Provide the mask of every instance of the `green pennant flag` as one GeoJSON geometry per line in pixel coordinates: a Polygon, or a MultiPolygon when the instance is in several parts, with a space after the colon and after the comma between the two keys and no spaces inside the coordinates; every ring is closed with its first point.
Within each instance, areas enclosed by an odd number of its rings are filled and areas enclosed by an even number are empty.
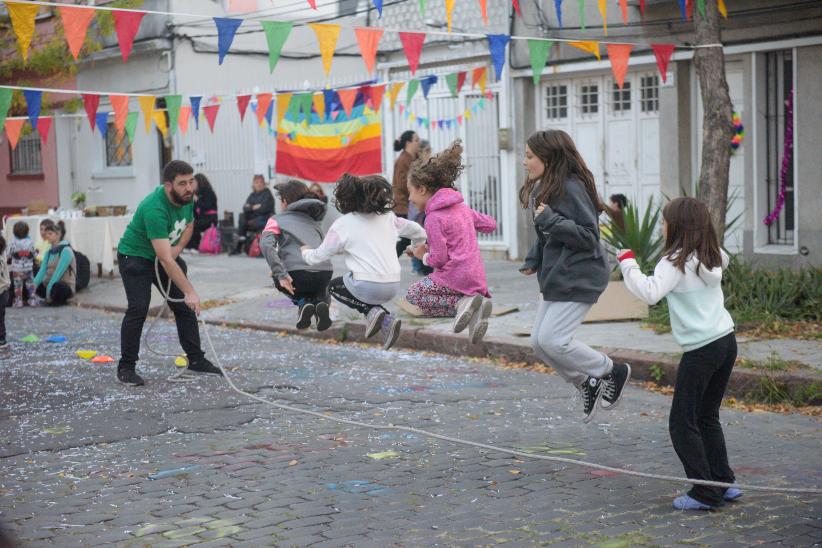
{"type": "Polygon", "coordinates": [[[410,105],[412,99],[416,93],[419,87],[420,83],[418,79],[413,79],[408,82],[407,88],[406,103],[410,105]]]}
{"type": "Polygon", "coordinates": [[[295,119],[301,118],[300,114],[302,113],[302,118],[304,122],[310,119],[311,110],[313,103],[313,93],[301,93],[293,96],[289,106],[289,111],[295,119]]]}
{"type": "Polygon", "coordinates": [[[541,77],[542,70],[546,63],[550,49],[554,43],[553,41],[529,39],[527,41],[529,50],[533,81],[535,85],[538,85],[541,77]]]}
{"type": "Polygon", "coordinates": [[[126,120],[125,129],[128,135],[130,144],[134,142],[134,138],[138,116],[138,112],[134,111],[135,112],[129,112],[126,120]]]}
{"type": "Polygon", "coordinates": [[[706,15],[705,10],[705,4],[704,0],[697,0],[697,7],[702,17],[705,18],[706,15]]]}
{"type": "Polygon", "coordinates": [[[578,0],[579,6],[580,21],[580,25],[582,30],[585,30],[585,10],[584,1],[586,0],[578,0]]]}
{"type": "Polygon", "coordinates": [[[279,59],[283,46],[291,32],[293,27],[293,22],[275,21],[261,21],[260,23],[264,29],[269,50],[269,63],[270,71],[272,73],[279,59]]]}
{"type": "Polygon", "coordinates": [[[4,126],[5,120],[11,104],[13,96],[13,90],[8,88],[0,88],[0,133],[1,135],[4,126]]]}
{"type": "Polygon", "coordinates": [[[424,19],[425,15],[426,7],[426,0],[419,0],[419,9],[420,17],[424,19]]]}
{"type": "Polygon", "coordinates": [[[167,95],[165,98],[166,107],[169,119],[169,127],[170,135],[173,136],[177,129],[178,123],[179,112],[182,100],[182,95],[167,95]]]}
{"type": "Polygon", "coordinates": [[[458,85],[458,73],[452,73],[446,75],[445,79],[448,87],[451,93],[452,97],[457,97],[458,93],[457,87],[458,85]]]}

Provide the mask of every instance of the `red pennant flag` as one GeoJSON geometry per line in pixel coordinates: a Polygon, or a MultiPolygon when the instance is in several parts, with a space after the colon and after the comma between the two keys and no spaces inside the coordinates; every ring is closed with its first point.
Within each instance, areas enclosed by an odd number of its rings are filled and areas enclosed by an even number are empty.
{"type": "Polygon", "coordinates": [[[364,27],[355,28],[355,33],[364,62],[369,73],[373,73],[375,69],[377,48],[384,31],[380,28],[364,27]]]}
{"type": "Polygon", "coordinates": [[[457,73],[457,84],[456,89],[457,93],[459,93],[465,82],[467,77],[467,71],[462,71],[457,73]]]}
{"type": "Polygon", "coordinates": [[[623,20],[626,25],[628,21],[627,6],[627,0],[619,0],[623,20]]]}
{"type": "Polygon", "coordinates": [[[462,115],[458,115],[457,118],[458,123],[461,124],[462,124],[463,120],[463,116],[462,115]]]}
{"type": "Polygon", "coordinates": [[[517,14],[521,17],[522,17],[521,9],[520,8],[519,1],[517,0],[512,0],[513,2],[513,6],[517,14]]]}
{"type": "Polygon", "coordinates": [[[686,9],[687,19],[689,22],[692,18],[693,12],[693,1],[691,0],[686,0],[686,9]]]}
{"type": "Polygon", "coordinates": [[[308,2],[311,8],[315,10],[317,10],[317,7],[316,0],[308,0],[308,2]]]}
{"type": "Polygon", "coordinates": [[[667,68],[671,57],[674,51],[675,47],[673,44],[651,44],[661,76],[663,83],[666,82],[667,76],[667,68]]]}
{"type": "Polygon", "coordinates": [[[639,0],[639,3],[641,16],[644,20],[645,10],[645,0],[639,0]]]}
{"type": "Polygon", "coordinates": [[[211,131],[213,134],[216,119],[220,105],[218,104],[204,106],[203,110],[211,131]]]}
{"type": "Polygon", "coordinates": [[[40,135],[41,139],[43,145],[46,145],[48,139],[49,133],[52,123],[52,117],[40,117],[38,121],[37,131],[40,135]]]}
{"type": "Polygon", "coordinates": [[[370,87],[370,101],[371,107],[375,112],[379,111],[381,106],[386,86],[385,84],[370,87]]]}
{"type": "Polygon", "coordinates": [[[358,89],[354,88],[350,88],[346,89],[341,89],[337,90],[340,101],[347,116],[350,118],[356,97],[359,91],[358,89]]]}
{"type": "Polygon", "coordinates": [[[622,89],[624,83],[624,79],[627,72],[630,55],[633,45],[631,44],[607,44],[606,46],[614,77],[620,89],[622,89]]]}
{"type": "Polygon", "coordinates": [[[417,69],[424,41],[426,37],[426,33],[408,32],[399,32],[399,36],[404,48],[409,65],[410,72],[413,77],[417,69]]]}
{"type": "Polygon", "coordinates": [[[128,103],[129,97],[124,95],[109,95],[109,99],[115,114],[115,120],[114,120],[116,129],[121,133],[125,128],[126,120],[128,113],[128,103]]]}
{"type": "Polygon", "coordinates": [[[244,116],[248,105],[252,95],[241,95],[237,97],[237,105],[240,113],[241,123],[244,119],[244,116]]]}
{"type": "Polygon", "coordinates": [[[400,114],[402,114],[403,113],[405,108],[403,104],[401,102],[398,106],[400,114]]]}
{"type": "Polygon", "coordinates": [[[269,107],[273,99],[273,93],[258,93],[257,96],[257,108],[256,112],[258,124],[261,126],[262,125],[269,107]]]}
{"type": "Polygon", "coordinates": [[[141,12],[125,11],[112,11],[116,33],[117,34],[122,57],[124,62],[128,60],[132,47],[134,38],[137,32],[142,19],[145,13],[141,12]]]}
{"type": "Polygon", "coordinates": [[[93,94],[82,94],[85,110],[87,114],[92,132],[94,131],[96,122],[96,114],[99,106],[100,96],[93,94]]]}
{"type": "Polygon", "coordinates": [[[88,27],[95,14],[95,10],[91,9],[66,6],[58,6],[64,30],[64,34],[73,57],[77,61],[84,40],[86,36],[88,27]]]}

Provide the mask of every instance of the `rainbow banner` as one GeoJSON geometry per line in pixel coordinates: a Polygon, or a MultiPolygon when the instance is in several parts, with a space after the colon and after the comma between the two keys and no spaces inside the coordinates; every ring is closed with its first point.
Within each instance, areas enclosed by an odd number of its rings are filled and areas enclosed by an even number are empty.
{"type": "Polygon", "coordinates": [[[382,173],[382,143],[380,114],[365,105],[365,95],[358,92],[356,100],[348,115],[336,96],[332,104],[326,104],[321,117],[314,109],[307,116],[292,108],[281,119],[278,126],[276,161],[276,173],[317,182],[334,182],[345,172],[357,175],[382,173]]]}

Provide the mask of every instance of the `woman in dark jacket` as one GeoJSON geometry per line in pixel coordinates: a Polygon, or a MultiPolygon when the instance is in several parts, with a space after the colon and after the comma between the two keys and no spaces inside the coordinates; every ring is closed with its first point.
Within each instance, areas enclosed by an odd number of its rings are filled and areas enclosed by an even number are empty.
{"type": "Polygon", "coordinates": [[[217,225],[218,221],[218,208],[216,195],[207,177],[201,173],[194,175],[197,186],[195,193],[195,201],[193,231],[191,238],[186,247],[189,249],[198,249],[200,244],[202,233],[212,225],[217,225]]]}
{"type": "Polygon", "coordinates": [[[273,195],[267,187],[264,176],[260,174],[255,174],[253,181],[253,188],[252,192],[247,199],[243,207],[243,212],[240,216],[239,221],[239,237],[238,248],[233,252],[238,254],[246,242],[251,242],[248,238],[249,233],[256,234],[260,233],[263,229],[269,217],[274,213],[275,207],[275,203],[273,195]]]}
{"type": "MultiPolygon", "coordinates": [[[[411,130],[407,130],[394,142],[393,147],[396,152],[401,152],[395,161],[392,182],[394,204],[393,211],[397,217],[407,218],[409,205],[409,192],[407,186],[408,173],[412,162],[418,157],[420,141],[418,134],[411,130]]],[[[399,238],[396,247],[397,257],[401,256],[411,241],[405,238],[399,238]]]]}

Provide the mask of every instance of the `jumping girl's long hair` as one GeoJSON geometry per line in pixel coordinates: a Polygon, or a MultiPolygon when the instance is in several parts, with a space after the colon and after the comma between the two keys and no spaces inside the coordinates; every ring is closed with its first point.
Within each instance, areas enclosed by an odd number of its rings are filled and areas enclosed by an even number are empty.
{"type": "Polygon", "coordinates": [[[417,188],[423,187],[429,190],[432,194],[443,188],[455,189],[455,183],[463,171],[462,156],[463,149],[461,140],[457,139],[445,149],[437,154],[426,159],[417,159],[410,165],[408,182],[417,188]]]}
{"type": "Polygon", "coordinates": [[[386,214],[390,212],[393,206],[393,191],[390,183],[382,176],[374,175],[359,177],[346,173],[339,180],[334,191],[334,196],[337,209],[343,214],[355,212],[362,213],[386,214]]]}
{"type": "Polygon", "coordinates": [[[572,139],[568,134],[560,130],[547,130],[534,133],[527,139],[527,144],[530,149],[545,165],[545,171],[539,179],[533,180],[527,179],[520,191],[519,196],[522,207],[526,209],[531,206],[531,193],[537,188],[535,204],[545,203],[554,206],[565,196],[565,182],[569,179],[576,179],[585,189],[598,213],[604,211],[605,207],[597,193],[593,175],[578,152],[572,139]]]}
{"type": "Polygon", "coordinates": [[[686,262],[695,254],[698,259],[697,275],[701,266],[711,269],[722,265],[722,258],[717,236],[707,206],[702,202],[692,197],[681,197],[673,200],[664,207],[662,214],[667,226],[667,233],[663,255],[675,265],[680,271],[684,272],[686,262]]]}

